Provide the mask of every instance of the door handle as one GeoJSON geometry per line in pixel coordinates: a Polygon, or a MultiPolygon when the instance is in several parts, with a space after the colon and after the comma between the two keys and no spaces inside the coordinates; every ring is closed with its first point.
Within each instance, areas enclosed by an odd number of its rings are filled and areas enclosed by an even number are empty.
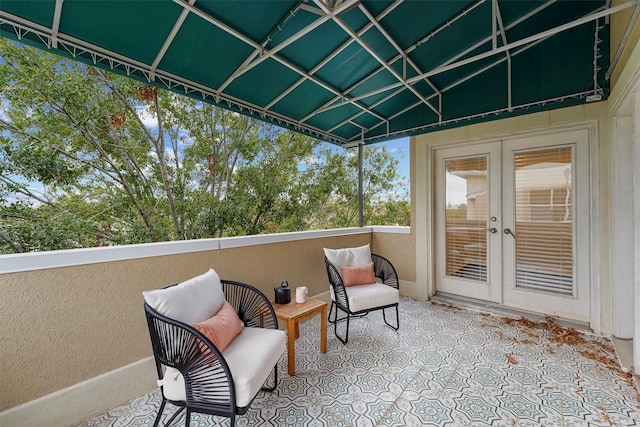
{"type": "Polygon", "coordinates": [[[516,235],[508,228],[505,228],[504,230],[504,234],[510,235],[515,239],[516,239],[516,235]]]}
{"type": "Polygon", "coordinates": [[[487,228],[486,231],[488,231],[492,233],[493,234],[497,233],[497,228],[493,227],[489,228],[487,228]]]}

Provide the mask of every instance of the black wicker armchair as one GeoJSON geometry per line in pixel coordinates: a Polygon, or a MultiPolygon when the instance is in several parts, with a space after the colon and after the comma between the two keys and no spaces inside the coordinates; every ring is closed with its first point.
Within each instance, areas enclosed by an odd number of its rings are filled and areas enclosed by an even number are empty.
{"type": "Polygon", "coordinates": [[[399,314],[398,310],[399,298],[399,284],[397,272],[391,262],[383,256],[371,253],[371,260],[373,261],[374,275],[380,282],[376,281],[377,284],[345,287],[339,268],[330,262],[328,258],[324,258],[329,281],[331,286],[331,304],[328,321],[334,325],[334,332],[337,338],[344,344],[348,343],[350,317],[362,317],[373,311],[382,310],[384,323],[395,330],[399,330],[399,314]],[[389,308],[395,309],[395,325],[389,322],[385,310],[389,308]],[[343,338],[338,333],[338,322],[346,321],[346,330],[343,338]],[[344,317],[338,318],[338,310],[345,313],[344,317]]]}
{"type": "Polygon", "coordinates": [[[186,408],[185,426],[189,426],[192,412],[229,417],[231,426],[235,426],[235,417],[246,413],[259,390],[273,391],[277,384],[277,362],[284,352],[286,344],[283,331],[278,330],[278,323],[272,305],[264,294],[250,285],[227,280],[220,280],[225,299],[235,310],[243,325],[242,332],[221,352],[206,336],[190,325],[160,314],[145,301],[144,305],[162,396],[162,402],[153,427],[158,426],[167,402],[180,407],[164,425],[169,426],[186,408]]]}

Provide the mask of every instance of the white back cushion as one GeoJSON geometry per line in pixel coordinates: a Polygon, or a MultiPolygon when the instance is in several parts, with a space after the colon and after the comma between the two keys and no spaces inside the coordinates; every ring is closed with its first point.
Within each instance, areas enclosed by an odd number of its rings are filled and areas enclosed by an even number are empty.
{"type": "Polygon", "coordinates": [[[146,303],[161,314],[189,325],[207,320],[218,312],[225,300],[219,276],[214,270],[211,269],[206,273],[165,289],[152,290],[142,292],[146,303]]]}
{"type": "Polygon", "coordinates": [[[325,255],[329,262],[335,266],[340,274],[340,267],[360,267],[370,263],[372,261],[371,256],[370,245],[368,244],[363,246],[352,248],[335,249],[323,248],[325,255]]]}

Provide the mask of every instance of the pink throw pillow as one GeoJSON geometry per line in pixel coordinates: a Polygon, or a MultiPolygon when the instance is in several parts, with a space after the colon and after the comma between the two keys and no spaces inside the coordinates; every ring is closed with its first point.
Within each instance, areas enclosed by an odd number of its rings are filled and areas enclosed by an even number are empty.
{"type": "MultiPolygon", "coordinates": [[[[222,352],[242,330],[242,323],[234,309],[226,300],[219,311],[212,317],[202,322],[193,324],[193,327],[202,333],[222,352]]],[[[208,351],[204,343],[200,342],[200,347],[205,356],[208,351]]]]}
{"type": "Polygon", "coordinates": [[[373,262],[360,267],[341,267],[341,273],[344,285],[348,287],[349,286],[363,285],[367,284],[371,284],[375,283],[375,277],[374,273],[373,262]]]}

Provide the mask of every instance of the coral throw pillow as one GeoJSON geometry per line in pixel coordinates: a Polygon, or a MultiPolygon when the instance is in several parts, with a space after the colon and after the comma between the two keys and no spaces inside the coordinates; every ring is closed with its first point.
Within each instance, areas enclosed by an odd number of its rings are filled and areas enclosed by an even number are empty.
{"type": "Polygon", "coordinates": [[[371,262],[363,266],[357,267],[341,267],[341,273],[343,280],[344,286],[353,286],[360,285],[371,284],[375,283],[375,277],[374,273],[373,262],[371,262]]]}
{"type": "MultiPolygon", "coordinates": [[[[242,330],[243,325],[236,313],[234,309],[226,300],[216,315],[200,323],[193,324],[193,327],[202,333],[211,340],[214,345],[222,352],[242,330]]],[[[200,347],[205,356],[208,351],[204,343],[200,342],[200,347]]]]}

